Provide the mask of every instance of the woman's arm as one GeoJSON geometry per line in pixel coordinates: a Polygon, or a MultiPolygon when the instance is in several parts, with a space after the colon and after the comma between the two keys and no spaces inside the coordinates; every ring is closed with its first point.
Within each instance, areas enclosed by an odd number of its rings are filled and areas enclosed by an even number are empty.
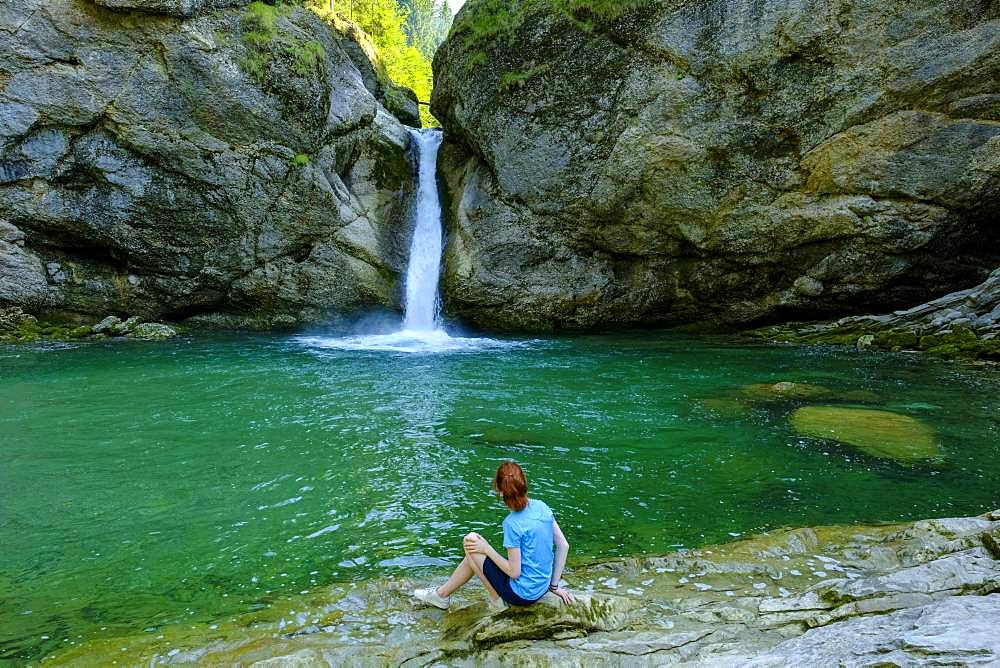
{"type": "Polygon", "coordinates": [[[552,577],[550,585],[550,590],[567,604],[572,603],[574,599],[570,592],[559,587],[559,585],[566,562],[569,549],[569,544],[557,523],[554,519],[553,521],[553,536],[555,547],[555,551],[552,577]]]}
{"type": "Polygon", "coordinates": [[[555,547],[555,553],[551,585],[558,587],[560,581],[563,573],[569,550],[569,544],[561,530],[557,522],[553,519],[553,536],[555,547]]]}
{"type": "Polygon", "coordinates": [[[475,534],[475,538],[466,537],[464,544],[466,553],[481,553],[489,558],[505,573],[512,579],[518,579],[521,574],[521,553],[520,548],[508,548],[508,558],[503,558],[480,534],[475,534]]]}

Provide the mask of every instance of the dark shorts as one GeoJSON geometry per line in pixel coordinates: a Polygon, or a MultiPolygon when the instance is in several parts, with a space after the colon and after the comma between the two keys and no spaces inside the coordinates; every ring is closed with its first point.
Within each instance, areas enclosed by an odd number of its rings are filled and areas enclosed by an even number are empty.
{"type": "Polygon", "coordinates": [[[484,574],[499,596],[507,603],[511,605],[522,606],[529,606],[538,600],[528,600],[524,599],[514,592],[510,583],[510,577],[505,573],[488,557],[484,560],[483,567],[484,574]]]}

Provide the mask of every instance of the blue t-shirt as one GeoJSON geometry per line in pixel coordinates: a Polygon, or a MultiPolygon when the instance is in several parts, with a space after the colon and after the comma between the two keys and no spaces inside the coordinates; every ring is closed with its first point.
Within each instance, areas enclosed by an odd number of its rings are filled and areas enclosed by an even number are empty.
{"type": "Polygon", "coordinates": [[[521,555],[521,573],[519,578],[510,580],[512,590],[523,599],[531,601],[538,599],[546,592],[551,580],[554,559],[553,544],[553,513],[545,503],[536,499],[529,499],[528,505],[520,512],[512,512],[503,520],[504,546],[508,548],[519,548],[521,555]]]}

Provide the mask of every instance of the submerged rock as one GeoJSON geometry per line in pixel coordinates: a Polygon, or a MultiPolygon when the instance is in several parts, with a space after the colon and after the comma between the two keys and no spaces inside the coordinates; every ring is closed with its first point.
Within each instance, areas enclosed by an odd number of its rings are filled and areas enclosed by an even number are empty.
{"type": "Polygon", "coordinates": [[[569,3],[507,2],[468,0],[435,60],[434,112],[447,130],[441,153],[448,232],[442,288],[447,309],[480,325],[531,330],[703,322],[732,325],[907,306],[982,279],[1000,263],[996,225],[1000,78],[1000,18],[990,4],[864,0],[847,3],[707,0],[700,2],[569,3]]]}
{"type": "Polygon", "coordinates": [[[783,381],[772,384],[762,383],[743,386],[739,392],[744,397],[766,400],[783,399],[805,400],[829,397],[834,394],[831,390],[823,386],[804,383],[783,381]]]}
{"type": "Polygon", "coordinates": [[[939,444],[933,430],[915,418],[887,411],[833,406],[806,406],[795,410],[790,417],[791,424],[798,434],[809,437],[833,440],[851,445],[871,456],[884,459],[891,459],[901,463],[910,464],[933,459],[940,455],[939,444]]]}

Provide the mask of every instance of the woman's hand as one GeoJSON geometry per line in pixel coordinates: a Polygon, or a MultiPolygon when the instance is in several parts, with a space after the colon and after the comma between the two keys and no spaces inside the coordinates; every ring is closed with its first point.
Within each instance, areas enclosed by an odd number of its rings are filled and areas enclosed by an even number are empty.
{"type": "Polygon", "coordinates": [[[567,590],[563,588],[558,588],[551,591],[562,600],[564,604],[568,605],[574,602],[574,598],[571,593],[567,590]]]}
{"type": "Polygon", "coordinates": [[[489,547],[488,543],[482,536],[474,532],[465,536],[463,542],[463,546],[466,554],[486,554],[489,547]]]}

